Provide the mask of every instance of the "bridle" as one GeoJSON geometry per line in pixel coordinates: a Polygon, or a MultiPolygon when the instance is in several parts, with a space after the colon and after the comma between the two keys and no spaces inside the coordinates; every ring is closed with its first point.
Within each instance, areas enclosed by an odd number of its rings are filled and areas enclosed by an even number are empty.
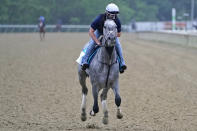
{"type": "Polygon", "coordinates": [[[103,37],[102,44],[103,44],[108,47],[113,47],[115,45],[117,34],[117,27],[116,23],[112,20],[107,19],[104,24],[103,31],[103,37]]]}

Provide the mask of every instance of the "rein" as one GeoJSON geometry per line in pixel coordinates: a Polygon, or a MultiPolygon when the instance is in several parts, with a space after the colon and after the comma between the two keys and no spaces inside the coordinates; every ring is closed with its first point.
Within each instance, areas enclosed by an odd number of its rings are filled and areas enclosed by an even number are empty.
{"type": "MultiPolygon", "coordinates": [[[[106,80],[105,86],[107,89],[108,79],[109,81],[109,76],[111,68],[112,65],[118,62],[116,61],[117,62],[113,63],[110,62],[110,64],[106,64],[108,66],[108,70],[106,80]]],[[[109,46],[102,45],[98,45],[99,47],[103,47],[107,48],[109,46]]],[[[111,61],[111,55],[110,57],[110,61],[111,61]]],[[[113,48],[115,48],[114,46],[113,48]]],[[[102,63],[104,64],[106,63],[102,63]]],[[[106,48],[106,50],[107,50],[107,49],[106,48]]]]}

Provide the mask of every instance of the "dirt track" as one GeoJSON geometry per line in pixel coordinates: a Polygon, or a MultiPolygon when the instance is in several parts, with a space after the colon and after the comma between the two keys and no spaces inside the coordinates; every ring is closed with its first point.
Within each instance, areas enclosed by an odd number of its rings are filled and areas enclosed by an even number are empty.
{"type": "MultiPolygon", "coordinates": [[[[102,121],[103,114],[101,110],[96,117],[88,117],[87,122],[82,122],[80,118],[81,88],[78,82],[76,60],[84,44],[89,40],[89,36],[84,33],[58,33],[54,34],[46,34],[46,41],[40,41],[38,34],[0,34],[0,131],[31,130],[51,131],[60,130],[102,130],[154,131],[197,131],[197,49],[184,47],[168,44],[151,42],[139,40],[133,35],[129,34],[123,34],[121,40],[128,69],[124,74],[120,75],[120,91],[122,99],[121,107],[124,116],[122,120],[116,119],[116,110],[114,100],[114,96],[111,90],[108,94],[109,124],[103,126],[102,121]]],[[[89,91],[87,107],[88,113],[92,106],[92,97],[90,85],[88,80],[89,91]]]]}

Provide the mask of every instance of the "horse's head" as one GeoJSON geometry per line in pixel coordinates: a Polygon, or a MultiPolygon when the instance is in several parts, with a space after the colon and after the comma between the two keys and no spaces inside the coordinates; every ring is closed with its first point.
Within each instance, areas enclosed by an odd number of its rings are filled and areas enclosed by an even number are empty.
{"type": "Polygon", "coordinates": [[[104,24],[103,31],[103,42],[104,46],[108,47],[112,47],[114,46],[116,42],[117,32],[117,27],[116,23],[112,20],[111,19],[107,19],[104,24]]]}

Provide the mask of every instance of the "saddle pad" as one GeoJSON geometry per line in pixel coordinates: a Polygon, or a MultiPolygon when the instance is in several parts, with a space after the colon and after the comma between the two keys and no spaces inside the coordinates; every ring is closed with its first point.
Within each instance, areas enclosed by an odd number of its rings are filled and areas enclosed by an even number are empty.
{"type": "MultiPolygon", "coordinates": [[[[78,64],[82,65],[82,59],[86,52],[86,48],[85,48],[81,51],[80,55],[76,61],[78,64]]],[[[94,57],[98,49],[98,46],[93,53],[92,53],[88,59],[88,60],[89,65],[91,61],[94,57]]]]}
{"type": "Polygon", "coordinates": [[[80,55],[76,61],[78,64],[82,65],[82,59],[85,54],[85,52],[83,51],[81,51],[80,55]]]}

